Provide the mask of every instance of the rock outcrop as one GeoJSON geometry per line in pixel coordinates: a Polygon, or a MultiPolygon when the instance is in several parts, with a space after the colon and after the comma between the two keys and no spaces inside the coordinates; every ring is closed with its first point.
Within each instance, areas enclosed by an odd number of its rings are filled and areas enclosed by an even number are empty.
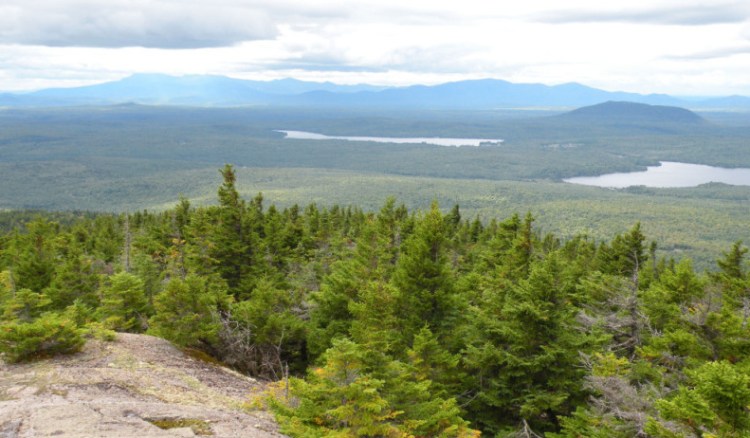
{"type": "Polygon", "coordinates": [[[245,403],[250,395],[263,389],[262,383],[223,367],[187,355],[164,340],[146,335],[119,334],[114,342],[89,341],[82,352],[74,355],[57,357],[26,364],[10,365],[0,363],[0,438],[47,437],[185,437],[207,435],[215,437],[280,437],[276,425],[268,413],[248,410],[245,403]]]}

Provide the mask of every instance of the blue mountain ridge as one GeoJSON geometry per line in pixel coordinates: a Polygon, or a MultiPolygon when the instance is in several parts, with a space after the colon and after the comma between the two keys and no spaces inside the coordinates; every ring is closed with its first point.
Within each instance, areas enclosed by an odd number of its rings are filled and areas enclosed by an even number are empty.
{"type": "Polygon", "coordinates": [[[605,91],[576,83],[553,85],[516,83],[495,79],[466,80],[430,86],[422,85],[389,88],[370,85],[340,85],[329,82],[309,82],[289,78],[270,81],[256,81],[209,75],[172,76],[161,74],[136,74],[120,80],[87,86],[70,88],[55,88],[26,93],[0,93],[0,107],[27,107],[81,105],[108,105],[126,103],[154,105],[227,106],[293,106],[440,109],[488,109],[538,107],[571,108],[593,105],[609,101],[625,101],[655,105],[681,106],[699,109],[739,108],[750,109],[750,97],[732,96],[689,101],[663,94],[644,94],[605,91]]]}

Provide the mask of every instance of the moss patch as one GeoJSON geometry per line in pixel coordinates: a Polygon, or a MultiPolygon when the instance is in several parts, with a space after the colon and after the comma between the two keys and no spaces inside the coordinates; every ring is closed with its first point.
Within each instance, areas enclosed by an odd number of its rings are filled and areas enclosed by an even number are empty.
{"type": "Polygon", "coordinates": [[[213,435],[213,433],[208,422],[203,420],[188,418],[147,418],[145,420],[162,429],[184,428],[189,427],[197,435],[201,435],[205,436],[209,435],[213,435]]]}
{"type": "Polygon", "coordinates": [[[181,350],[190,357],[203,362],[215,365],[222,366],[226,366],[219,360],[200,350],[191,348],[185,348],[181,350]]]}

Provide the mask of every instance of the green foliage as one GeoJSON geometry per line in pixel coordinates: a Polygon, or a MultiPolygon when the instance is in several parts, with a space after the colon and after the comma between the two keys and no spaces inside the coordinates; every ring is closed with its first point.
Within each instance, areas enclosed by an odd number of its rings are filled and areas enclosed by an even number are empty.
{"type": "Polygon", "coordinates": [[[448,386],[438,381],[449,381],[453,376],[453,357],[429,358],[425,351],[434,339],[428,331],[422,331],[417,340],[421,344],[417,351],[410,350],[406,361],[395,360],[385,363],[375,374],[385,382],[382,392],[393,408],[402,413],[398,420],[401,425],[401,429],[409,435],[418,436],[473,436],[479,432],[472,430],[468,421],[463,418],[463,412],[455,398],[447,391],[448,386]],[[445,375],[439,375],[441,367],[450,371],[445,375]],[[437,380],[429,380],[434,376],[437,380]]]}
{"type": "Polygon", "coordinates": [[[468,408],[486,429],[496,432],[504,425],[525,420],[535,429],[548,430],[556,428],[557,416],[569,413],[582,399],[582,370],[579,366],[580,353],[594,349],[593,339],[588,337],[578,328],[575,318],[578,312],[573,299],[574,284],[567,282],[563,265],[556,255],[552,254],[545,261],[533,264],[528,280],[523,280],[509,290],[507,298],[495,304],[491,301],[474,310],[476,322],[476,337],[465,358],[477,375],[478,395],[468,408]]]}
{"type": "Polygon", "coordinates": [[[231,293],[236,297],[245,296],[252,290],[259,267],[259,248],[257,232],[260,211],[252,206],[248,207],[240,196],[235,186],[236,178],[233,166],[227,165],[221,171],[224,182],[218,191],[220,208],[215,211],[215,226],[209,229],[210,235],[209,257],[212,261],[215,270],[226,282],[231,293]]]}
{"type": "Polygon", "coordinates": [[[260,279],[250,298],[232,304],[223,319],[218,349],[223,361],[252,374],[277,379],[281,376],[286,365],[291,364],[295,369],[300,367],[304,370],[304,355],[305,325],[298,314],[301,303],[300,297],[292,291],[280,289],[268,278],[260,279]]]}
{"type": "Polygon", "coordinates": [[[725,253],[723,258],[717,261],[717,264],[721,270],[721,274],[728,278],[737,279],[744,279],[746,275],[746,268],[744,265],[744,259],[745,255],[748,251],[748,248],[742,246],[742,242],[738,241],[733,244],[729,252],[725,253]]]}
{"type": "Polygon", "coordinates": [[[362,348],[347,339],[337,339],[323,357],[325,366],[311,369],[306,380],[291,378],[289,384],[289,396],[278,394],[268,400],[281,424],[284,432],[294,436],[339,436],[344,437],[367,436],[418,436],[463,437],[478,436],[461,417],[455,400],[446,400],[430,396],[429,381],[414,379],[414,373],[408,366],[394,362],[388,367],[389,381],[374,378],[367,370],[362,348]]]}
{"type": "Polygon", "coordinates": [[[40,292],[50,284],[54,269],[53,237],[57,230],[57,224],[45,220],[40,217],[24,225],[27,232],[20,234],[16,233],[6,252],[8,263],[13,270],[13,275],[15,279],[16,287],[29,289],[40,292]]]}
{"type": "Polygon", "coordinates": [[[421,370],[413,363],[397,361],[391,361],[384,366],[381,374],[385,384],[382,393],[392,407],[402,413],[397,420],[401,430],[409,436],[469,437],[478,435],[478,431],[473,430],[468,421],[463,418],[463,414],[456,399],[449,396],[443,397],[440,387],[436,388],[433,382],[421,375],[421,370]]]}
{"type": "Polygon", "coordinates": [[[271,405],[281,424],[283,432],[296,436],[337,436],[346,437],[369,436],[400,436],[399,430],[390,422],[401,413],[391,410],[387,401],[380,396],[379,391],[385,382],[373,378],[365,372],[361,351],[356,344],[347,340],[337,340],[324,356],[325,367],[310,370],[307,380],[290,379],[290,398],[270,398],[271,405]]]}
{"type": "Polygon", "coordinates": [[[447,259],[447,247],[448,243],[446,226],[437,204],[434,202],[429,212],[417,220],[414,232],[404,243],[402,253],[397,261],[393,276],[393,284],[398,291],[399,308],[402,314],[400,323],[405,344],[410,346],[416,333],[425,325],[435,332],[441,334],[448,331],[455,325],[457,317],[460,313],[460,303],[453,291],[453,276],[447,259]]]}
{"type": "MultiPolygon", "coordinates": [[[[726,437],[745,436],[750,430],[750,377],[728,362],[708,362],[690,373],[690,386],[681,388],[675,397],[658,401],[657,406],[665,419],[678,421],[686,425],[697,434],[711,433],[726,437]]],[[[650,428],[657,433],[661,432],[664,428],[653,422],[650,428]]]]}
{"type": "Polygon", "coordinates": [[[81,331],[73,321],[64,316],[53,313],[46,313],[31,321],[7,321],[0,324],[0,351],[4,360],[10,363],[20,362],[42,357],[58,354],[69,354],[79,351],[85,342],[81,331]]]}
{"type": "Polygon", "coordinates": [[[84,249],[71,236],[67,235],[62,238],[59,243],[65,249],[62,260],[55,265],[54,274],[49,286],[44,291],[51,301],[54,309],[61,310],[77,300],[81,300],[86,305],[92,307],[98,306],[99,300],[97,293],[99,286],[99,271],[95,268],[93,258],[84,254],[84,249]]]}
{"type": "Polygon", "coordinates": [[[2,304],[3,312],[0,318],[5,321],[11,321],[30,322],[41,315],[49,306],[51,302],[45,295],[34,292],[28,289],[20,289],[8,297],[2,304]]]}
{"type": "Polygon", "coordinates": [[[149,321],[149,333],[169,340],[182,347],[198,347],[205,346],[210,348],[218,343],[218,334],[221,327],[219,315],[221,311],[228,309],[230,300],[222,280],[215,278],[206,278],[190,274],[184,279],[172,278],[161,293],[154,298],[154,314],[149,321]]]}
{"type": "Polygon", "coordinates": [[[604,272],[620,275],[635,276],[641,267],[644,266],[647,259],[646,250],[644,243],[645,237],[641,231],[641,226],[638,222],[629,232],[615,237],[612,241],[610,245],[603,245],[600,251],[600,262],[604,272]]]}
{"type": "Polygon", "coordinates": [[[403,335],[400,331],[400,310],[397,290],[391,284],[377,281],[370,281],[359,292],[359,301],[351,303],[349,307],[353,318],[350,330],[351,338],[365,348],[365,353],[368,357],[368,363],[375,364],[384,364],[389,358],[404,353],[400,347],[403,343],[403,335]]]}
{"type": "Polygon", "coordinates": [[[317,356],[330,347],[332,338],[349,335],[354,320],[360,320],[370,317],[363,313],[374,307],[363,308],[361,304],[363,300],[376,299],[384,300],[379,308],[379,315],[372,315],[378,318],[387,318],[386,313],[392,306],[385,302],[394,297],[393,294],[377,296],[363,296],[372,287],[378,287],[370,283],[387,281],[393,268],[391,264],[393,257],[391,242],[393,238],[392,230],[396,225],[395,220],[386,216],[387,212],[379,216],[378,221],[370,220],[364,223],[353,252],[345,254],[331,266],[330,272],[324,278],[320,290],[310,295],[315,304],[311,312],[311,327],[308,344],[313,354],[317,356]]]}
{"type": "MultiPolygon", "coordinates": [[[[609,190],[556,182],[565,177],[640,170],[661,160],[750,168],[750,159],[745,156],[748,130],[711,123],[696,131],[618,129],[608,125],[563,123],[544,116],[526,120],[529,111],[448,112],[434,111],[383,112],[286,108],[282,111],[262,108],[204,109],[130,106],[126,107],[17,110],[0,113],[0,136],[4,161],[0,165],[0,209],[132,211],[169,209],[181,193],[197,206],[215,202],[216,162],[236,163],[237,186],[245,197],[261,191],[281,208],[315,202],[320,206],[356,204],[366,210],[376,210],[387,196],[396,195],[411,208],[425,208],[432,197],[447,207],[459,203],[464,219],[478,215],[487,219],[512,211],[531,211],[544,229],[566,238],[582,232],[602,241],[638,221],[660,242],[660,255],[694,258],[698,268],[713,267],[715,255],[743,236],[749,224],[745,206],[750,196],[750,188],[711,183],[697,188],[609,190]],[[283,128],[338,134],[389,136],[423,136],[505,138],[501,147],[455,148],[421,145],[354,144],[344,141],[289,140],[273,130],[283,128]]],[[[30,212],[13,212],[7,220],[0,213],[0,229],[8,230],[30,212]]],[[[82,213],[55,213],[54,220],[63,223],[82,213]]],[[[110,254],[122,245],[112,240],[99,248],[110,254]]]]}
{"type": "Polygon", "coordinates": [[[192,418],[148,418],[145,420],[161,429],[167,430],[177,428],[190,428],[195,435],[200,436],[207,436],[214,435],[209,421],[192,418]]]}
{"type": "MultiPolygon", "coordinates": [[[[622,221],[643,217],[643,224],[629,228],[618,222],[615,238],[598,229],[584,234],[550,232],[549,221],[573,202],[582,211],[596,210],[600,204],[569,196],[559,186],[546,182],[544,197],[533,190],[524,194],[554,207],[542,214],[465,220],[472,207],[442,211],[436,202],[428,209],[411,212],[390,198],[382,205],[343,208],[321,202],[264,209],[262,195],[245,201],[239,188],[248,170],[225,166],[217,206],[192,205],[184,198],[174,209],[159,213],[143,211],[124,215],[83,215],[54,223],[42,217],[0,234],[0,322],[8,360],[25,360],[79,348],[81,338],[113,339],[115,330],[154,333],[255,376],[280,380],[272,401],[287,432],[300,436],[476,436],[478,428],[486,435],[609,436],[746,436],[750,358],[750,289],[744,248],[738,241],[719,261],[718,270],[705,275],[691,261],[660,258],[665,245],[645,244],[653,206],[624,191],[605,194],[625,211],[622,221]]],[[[494,186],[497,196],[514,198],[522,183],[475,182],[494,186]]],[[[453,180],[451,191],[474,190],[466,181],[453,180]]],[[[664,229],[656,228],[661,243],[664,229]]]]}
{"type": "Polygon", "coordinates": [[[108,342],[113,342],[116,338],[116,332],[112,330],[107,328],[102,324],[98,322],[94,321],[89,323],[83,328],[85,337],[88,338],[93,338],[101,341],[108,342]]]}
{"type": "Polygon", "coordinates": [[[415,380],[419,382],[431,380],[430,394],[435,398],[444,397],[449,397],[454,393],[451,389],[452,384],[458,381],[458,365],[461,357],[456,354],[452,354],[443,347],[433,333],[425,326],[415,337],[412,348],[407,351],[408,361],[413,368],[415,380]]]}
{"type": "Polygon", "coordinates": [[[144,292],[143,281],[135,275],[125,272],[121,272],[108,278],[107,283],[103,286],[101,305],[98,310],[99,315],[107,327],[118,331],[133,332],[140,332],[144,330],[149,315],[148,302],[144,292]]]}
{"type": "Polygon", "coordinates": [[[577,438],[581,437],[600,438],[626,438],[633,435],[630,433],[621,431],[621,422],[616,419],[606,419],[610,421],[604,421],[601,417],[594,414],[580,405],[570,416],[561,418],[560,422],[562,431],[559,433],[554,433],[546,434],[547,437],[560,438],[577,438]]]}
{"type": "Polygon", "coordinates": [[[741,245],[743,243],[739,241],[734,243],[730,251],[724,254],[723,258],[718,260],[717,264],[720,269],[719,272],[713,274],[714,279],[721,285],[723,294],[726,296],[726,303],[736,308],[745,305],[750,298],[750,283],[747,277],[745,255],[749,249],[741,245]]]}

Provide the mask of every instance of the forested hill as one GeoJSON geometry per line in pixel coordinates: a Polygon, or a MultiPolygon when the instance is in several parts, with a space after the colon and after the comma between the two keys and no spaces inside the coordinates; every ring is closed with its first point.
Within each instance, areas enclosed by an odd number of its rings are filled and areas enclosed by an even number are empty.
{"type": "Polygon", "coordinates": [[[243,372],[278,381],[252,404],[272,409],[283,431],[292,436],[492,436],[605,437],[748,436],[750,432],[750,328],[747,323],[750,281],[745,248],[740,242],[727,249],[713,274],[696,273],[690,261],[655,259],[656,243],[650,243],[638,224],[602,243],[580,235],[567,240],[539,233],[531,215],[495,219],[486,223],[462,218],[459,207],[410,212],[390,198],[376,214],[353,207],[265,207],[262,195],[246,201],[239,196],[233,167],[225,166],[216,206],[195,207],[183,198],[168,212],[84,217],[64,225],[39,218],[14,231],[0,234],[0,349],[6,362],[28,361],[44,355],[76,352],[88,337],[111,338],[111,330],[158,335],[180,346],[211,356],[243,372]]]}
{"type": "Polygon", "coordinates": [[[570,121],[593,122],[613,124],[627,122],[643,122],[656,125],[663,124],[688,124],[693,125],[707,123],[702,117],[692,111],[682,108],[672,106],[650,105],[641,103],[618,101],[610,101],[600,104],[579,108],[557,117],[570,121]]]}

